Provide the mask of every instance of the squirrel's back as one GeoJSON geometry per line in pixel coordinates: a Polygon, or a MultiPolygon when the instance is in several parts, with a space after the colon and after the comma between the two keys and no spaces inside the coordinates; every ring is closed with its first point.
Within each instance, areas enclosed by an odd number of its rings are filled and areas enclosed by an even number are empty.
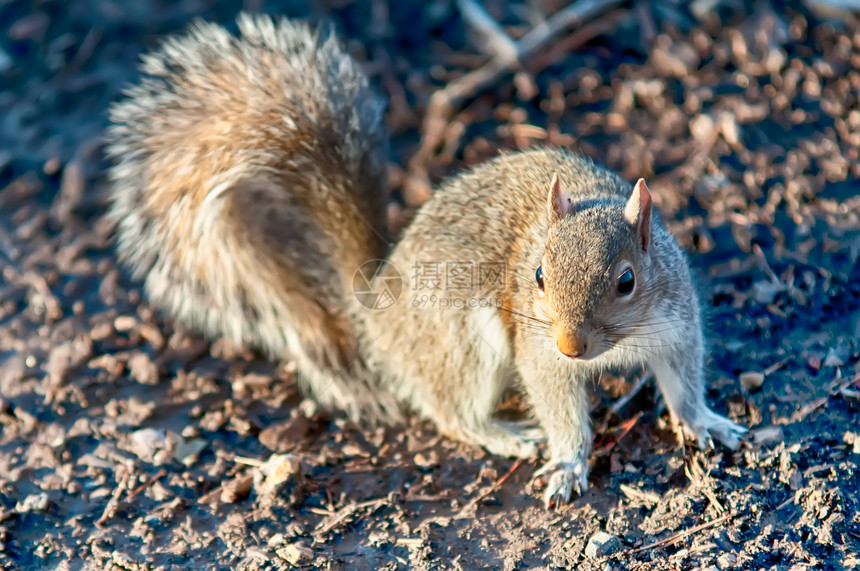
{"type": "Polygon", "coordinates": [[[223,336],[240,345],[258,348],[273,357],[295,356],[311,384],[326,385],[329,373],[355,365],[356,339],[349,290],[354,271],[365,262],[385,257],[386,136],[382,122],[383,102],[369,89],[367,79],[333,37],[325,38],[309,26],[287,20],[241,14],[238,39],[216,24],[197,22],[186,36],[167,40],[158,50],[143,57],[143,79],[110,112],[107,153],[117,161],[111,172],[113,191],[109,216],[116,224],[120,257],[131,267],[135,278],[143,279],[149,299],[179,320],[211,336],[223,336]]]}

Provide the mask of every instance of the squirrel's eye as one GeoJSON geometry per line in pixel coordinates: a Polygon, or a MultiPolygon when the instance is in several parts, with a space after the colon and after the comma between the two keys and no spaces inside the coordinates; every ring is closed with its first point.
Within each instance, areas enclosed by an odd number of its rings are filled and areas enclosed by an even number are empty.
{"type": "Polygon", "coordinates": [[[539,266],[536,271],[535,276],[536,281],[540,290],[543,291],[544,289],[544,282],[542,268],[543,267],[539,266]]]}
{"type": "Polygon", "coordinates": [[[635,278],[632,269],[629,268],[620,275],[617,281],[617,291],[619,295],[625,296],[630,294],[634,288],[635,278]]]}

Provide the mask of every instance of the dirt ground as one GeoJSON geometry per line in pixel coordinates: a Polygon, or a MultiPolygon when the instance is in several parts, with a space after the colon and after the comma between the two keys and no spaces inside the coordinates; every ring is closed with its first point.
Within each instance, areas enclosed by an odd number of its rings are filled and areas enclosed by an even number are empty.
{"type": "MultiPolygon", "coordinates": [[[[757,3],[754,8],[707,2],[619,3],[556,37],[521,67],[462,99],[441,123],[422,127],[431,94],[489,60],[454,2],[327,1],[287,2],[0,0],[0,566],[7,569],[280,569],[293,567],[376,569],[847,569],[860,567],[860,108],[860,25],[856,16],[799,3],[757,3]],[[499,149],[550,143],[585,152],[631,179],[646,176],[662,214],[693,259],[709,321],[708,399],[716,409],[752,430],[750,440],[736,454],[720,448],[704,453],[678,446],[651,382],[622,401],[640,374],[608,375],[595,385],[593,418],[597,432],[589,491],[560,511],[547,511],[529,482],[539,463],[516,463],[443,438],[425,423],[369,430],[321,413],[298,395],[290,363],[278,366],[180,330],[148,307],[138,287],[117,265],[108,228],[102,223],[106,186],[100,142],[106,107],[135,76],[136,57],[164,34],[181,31],[195,14],[227,23],[242,8],[332,21],[389,101],[394,224],[401,224],[440,178],[493,155],[499,149]]],[[[515,40],[531,29],[526,3],[492,0],[486,7],[515,40]]]]}

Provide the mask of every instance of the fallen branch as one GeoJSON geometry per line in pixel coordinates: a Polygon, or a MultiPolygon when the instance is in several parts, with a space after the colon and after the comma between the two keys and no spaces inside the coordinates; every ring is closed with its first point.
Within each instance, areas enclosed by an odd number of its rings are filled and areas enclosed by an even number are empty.
{"type": "MultiPolygon", "coordinates": [[[[513,57],[503,48],[488,63],[450,83],[446,87],[435,92],[431,97],[423,127],[423,138],[421,148],[414,158],[413,163],[422,164],[444,139],[445,128],[456,109],[466,100],[473,97],[504,74],[534,55],[568,27],[587,20],[620,4],[621,0],[579,0],[556,13],[547,20],[536,26],[514,44],[516,49],[513,57]]],[[[469,1],[460,3],[468,6],[469,1]]]]}

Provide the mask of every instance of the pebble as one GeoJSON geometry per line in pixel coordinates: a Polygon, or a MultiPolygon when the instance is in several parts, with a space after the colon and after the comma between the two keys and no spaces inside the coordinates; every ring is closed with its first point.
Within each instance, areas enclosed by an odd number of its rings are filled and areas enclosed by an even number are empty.
{"type": "Polygon", "coordinates": [[[33,494],[28,496],[22,501],[17,502],[15,509],[16,512],[20,513],[39,512],[43,512],[47,511],[49,504],[49,500],[46,493],[41,493],[37,494],[33,494]]]}
{"type": "Polygon", "coordinates": [[[292,565],[296,565],[303,561],[310,561],[313,557],[313,549],[301,543],[294,543],[281,548],[276,551],[277,555],[292,565]]]}
{"type": "Polygon", "coordinates": [[[585,553],[587,557],[594,558],[605,556],[617,551],[621,546],[621,542],[618,537],[603,531],[599,531],[592,535],[589,539],[585,549],[585,553]]]}
{"type": "MultiPolygon", "coordinates": [[[[220,502],[228,504],[236,503],[247,497],[252,487],[253,479],[253,475],[241,475],[224,484],[220,494],[220,502]]],[[[280,537],[283,538],[282,534],[280,537]]]]}
{"type": "Polygon", "coordinates": [[[704,144],[713,143],[715,137],[716,127],[713,118],[707,114],[700,114],[690,121],[689,127],[691,135],[699,142],[704,144]]]}
{"type": "Polygon", "coordinates": [[[427,454],[417,453],[414,457],[414,464],[420,468],[427,470],[431,469],[439,465],[439,458],[437,453],[431,450],[427,454]]]}
{"type": "Polygon", "coordinates": [[[721,569],[730,569],[734,568],[737,562],[737,558],[736,554],[728,552],[730,553],[724,553],[717,558],[717,566],[721,569]]]}
{"type": "Polygon", "coordinates": [[[741,384],[744,389],[749,390],[760,388],[765,380],[765,376],[763,373],[751,371],[742,373],[739,378],[741,384]]]}
{"type": "Polygon", "coordinates": [[[739,145],[741,138],[742,130],[734,114],[727,112],[723,112],[719,114],[717,121],[717,127],[724,140],[732,147],[739,145]]]}
{"type": "Polygon", "coordinates": [[[701,60],[695,49],[688,43],[672,39],[667,36],[660,36],[651,54],[651,62],[659,73],[664,76],[679,78],[683,78],[689,75],[698,68],[701,60]]]}
{"type": "Polygon", "coordinates": [[[860,433],[850,432],[852,431],[846,431],[843,437],[844,443],[851,445],[852,453],[860,455],[860,433]]]}
{"type": "Polygon", "coordinates": [[[129,436],[126,446],[127,450],[135,455],[143,461],[150,462],[157,466],[162,465],[169,460],[175,447],[175,441],[169,437],[167,431],[149,427],[132,432],[129,436]]]}
{"type": "Polygon", "coordinates": [[[137,353],[128,360],[128,366],[130,370],[132,378],[140,384],[149,385],[154,385],[158,383],[159,379],[159,372],[156,364],[146,353],[137,353]]]}
{"type": "Polygon", "coordinates": [[[127,332],[133,329],[137,326],[137,320],[131,316],[123,315],[117,317],[114,321],[114,327],[117,332],[127,332]]]}
{"type": "Polygon", "coordinates": [[[302,469],[301,462],[298,457],[291,454],[273,454],[267,461],[256,469],[254,473],[254,484],[260,495],[270,495],[274,493],[281,484],[292,478],[300,479],[302,476],[302,469]]]}
{"type": "Polygon", "coordinates": [[[781,427],[777,426],[768,426],[751,431],[750,436],[755,443],[759,445],[766,445],[772,443],[785,441],[784,433],[781,427]]]}

